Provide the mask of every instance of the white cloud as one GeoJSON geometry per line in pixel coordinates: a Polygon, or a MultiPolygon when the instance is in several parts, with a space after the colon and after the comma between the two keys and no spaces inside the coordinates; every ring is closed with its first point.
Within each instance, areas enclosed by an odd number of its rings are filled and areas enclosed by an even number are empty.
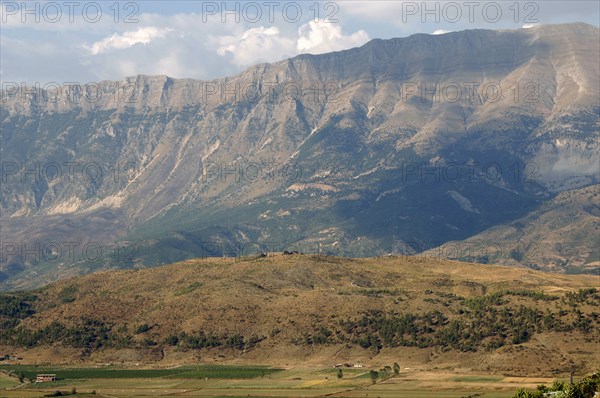
{"type": "Polygon", "coordinates": [[[247,66],[261,62],[272,62],[296,55],[300,53],[307,53],[318,54],[345,49],[362,45],[370,39],[366,31],[360,30],[350,35],[343,35],[342,28],[339,24],[312,21],[299,28],[297,32],[285,35],[276,27],[258,27],[247,30],[236,35],[228,35],[217,37],[216,41],[220,44],[216,51],[219,55],[230,58],[237,66],[247,66]]]}
{"type": "Polygon", "coordinates": [[[522,29],[527,29],[531,28],[542,25],[538,23],[533,23],[531,24],[524,24],[522,27],[522,29]]]}
{"type": "Polygon", "coordinates": [[[88,47],[92,54],[96,55],[112,49],[125,49],[133,46],[137,44],[148,44],[156,39],[163,38],[173,29],[166,28],[162,29],[150,26],[148,27],[141,28],[135,31],[124,32],[123,34],[118,34],[116,33],[92,44],[92,46],[88,47]]]}
{"type": "Polygon", "coordinates": [[[366,31],[360,30],[348,36],[343,35],[341,26],[337,24],[321,22],[319,23],[312,21],[307,24],[300,27],[298,34],[299,36],[296,47],[299,52],[316,54],[323,53],[356,47],[364,44],[370,39],[366,31]]]}
{"type": "Polygon", "coordinates": [[[287,56],[293,56],[294,40],[282,36],[278,28],[274,27],[266,28],[262,27],[252,28],[237,36],[230,35],[218,37],[216,42],[220,43],[217,53],[222,56],[230,56],[235,64],[241,66],[248,66],[255,63],[262,62],[269,62],[281,59],[287,56]]]}
{"type": "Polygon", "coordinates": [[[436,30],[431,34],[436,35],[441,35],[449,33],[453,32],[452,31],[441,29],[437,29],[439,30],[436,30]]]}

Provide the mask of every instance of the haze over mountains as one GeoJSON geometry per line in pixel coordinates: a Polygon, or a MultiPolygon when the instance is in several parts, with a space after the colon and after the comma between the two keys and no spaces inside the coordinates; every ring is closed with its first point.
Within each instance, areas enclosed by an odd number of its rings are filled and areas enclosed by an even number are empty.
{"type": "Polygon", "coordinates": [[[399,39],[374,40],[359,48],[321,55],[303,55],[278,63],[257,65],[236,76],[208,82],[162,76],[140,76],[73,89],[26,94],[16,87],[7,87],[0,102],[2,173],[0,196],[2,231],[2,289],[30,286],[100,268],[150,266],[198,256],[233,256],[288,249],[354,256],[419,253],[450,242],[479,239],[481,249],[460,258],[471,261],[496,262],[568,272],[592,271],[600,259],[594,244],[599,231],[598,191],[599,173],[599,28],[583,24],[564,24],[509,31],[472,30],[435,36],[421,34],[399,39]],[[558,234],[546,214],[558,205],[564,217],[575,217],[567,233],[558,234]],[[487,240],[504,249],[490,259],[487,240]],[[535,244],[545,255],[530,255],[535,244]]]}

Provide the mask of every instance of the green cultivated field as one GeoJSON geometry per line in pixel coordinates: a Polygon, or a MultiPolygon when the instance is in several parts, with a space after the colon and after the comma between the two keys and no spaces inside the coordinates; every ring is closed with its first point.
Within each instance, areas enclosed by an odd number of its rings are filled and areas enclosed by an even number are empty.
{"type": "Polygon", "coordinates": [[[0,365],[0,370],[11,371],[17,374],[22,373],[27,379],[34,379],[38,373],[52,373],[56,374],[58,380],[99,379],[137,379],[166,378],[171,377],[183,379],[247,379],[266,376],[282,370],[263,366],[216,366],[212,365],[198,366],[183,366],[170,369],[123,369],[107,367],[101,368],[69,368],[20,365],[0,365]]]}

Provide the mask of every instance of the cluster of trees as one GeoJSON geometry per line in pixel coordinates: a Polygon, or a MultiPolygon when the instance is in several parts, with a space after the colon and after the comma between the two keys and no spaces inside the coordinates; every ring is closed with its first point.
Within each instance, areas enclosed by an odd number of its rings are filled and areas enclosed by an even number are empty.
{"type": "MultiPolygon", "coordinates": [[[[510,305],[507,295],[527,297],[544,301],[554,301],[560,298],[539,292],[523,291],[508,291],[460,300],[460,305],[454,314],[445,314],[440,311],[433,311],[422,314],[413,314],[389,315],[379,311],[373,311],[364,314],[358,319],[343,320],[339,322],[339,328],[333,332],[317,331],[307,342],[319,344],[351,342],[365,348],[373,348],[378,350],[385,346],[390,347],[402,346],[427,347],[439,346],[465,351],[475,351],[481,349],[494,349],[509,344],[520,344],[529,340],[535,332],[562,332],[579,331],[585,333],[591,332],[598,323],[599,314],[594,312],[587,314],[580,311],[576,305],[567,310],[555,312],[522,305],[510,305]]],[[[585,289],[585,292],[571,293],[581,302],[595,295],[595,289],[585,289]]],[[[571,303],[573,298],[566,298],[571,303]]]]}
{"type": "Polygon", "coordinates": [[[9,318],[24,319],[34,314],[35,312],[31,304],[38,298],[35,295],[21,292],[11,293],[0,294],[0,315],[4,318],[9,318]]]}
{"type": "MultiPolygon", "coordinates": [[[[77,395],[77,391],[75,387],[72,387],[69,393],[61,390],[56,390],[53,392],[49,394],[43,395],[46,397],[68,396],[71,395],[77,395]]],[[[94,395],[96,395],[96,393],[94,389],[91,394],[94,395]]]]}
{"type": "Polygon", "coordinates": [[[68,327],[57,321],[51,323],[40,329],[35,330],[31,330],[21,326],[20,325],[12,328],[4,328],[0,330],[0,339],[7,344],[16,346],[31,347],[58,342],[62,342],[64,345],[76,348],[86,348],[92,350],[107,346],[112,346],[110,333],[111,328],[103,322],[91,319],[83,319],[81,324],[77,326],[68,327]]]}
{"type": "Polygon", "coordinates": [[[62,303],[68,303],[72,302],[76,300],[76,296],[75,295],[78,289],[75,285],[71,285],[71,286],[66,287],[59,292],[58,296],[62,303]]]}
{"type": "MultiPolygon", "coordinates": [[[[10,345],[26,347],[32,347],[59,342],[66,346],[85,349],[89,351],[105,348],[120,348],[151,347],[160,344],[148,337],[136,340],[125,325],[117,327],[112,327],[100,321],[89,319],[83,319],[80,325],[68,327],[57,321],[37,330],[31,330],[21,326],[0,330],[0,340],[10,345]]],[[[209,334],[202,331],[195,333],[189,333],[181,332],[168,337],[161,343],[177,347],[183,350],[219,347],[225,347],[242,350],[252,348],[267,337],[254,335],[247,337],[240,334],[229,334],[221,335],[209,334]]],[[[148,324],[143,324],[133,329],[135,334],[144,334],[152,329],[148,324]]]]}
{"type": "Polygon", "coordinates": [[[557,380],[549,387],[542,385],[538,386],[536,390],[532,391],[521,388],[516,391],[512,398],[544,398],[548,392],[561,392],[557,395],[561,398],[592,398],[600,387],[600,374],[594,373],[593,375],[587,376],[581,380],[570,384],[557,380]]]}
{"type": "Polygon", "coordinates": [[[560,297],[555,295],[549,295],[545,293],[540,291],[522,290],[506,290],[500,294],[504,295],[502,296],[508,295],[526,297],[532,298],[536,300],[549,301],[554,301],[559,300],[560,297]]]}
{"type": "Polygon", "coordinates": [[[581,289],[577,292],[568,292],[566,293],[563,301],[571,305],[575,305],[585,303],[597,306],[600,301],[600,296],[596,288],[588,288],[586,289],[581,289]]]}
{"type": "Polygon", "coordinates": [[[400,367],[398,363],[394,363],[392,367],[388,366],[385,366],[378,371],[374,370],[370,370],[369,374],[372,384],[376,384],[378,380],[384,381],[394,376],[398,376],[400,372],[400,367]]]}
{"type": "MultiPolygon", "coordinates": [[[[76,326],[67,326],[58,320],[38,329],[30,329],[21,324],[22,320],[29,317],[35,313],[33,304],[37,299],[36,295],[20,292],[14,293],[0,294],[0,341],[8,345],[30,347],[53,344],[59,342],[66,346],[81,348],[86,352],[103,348],[116,348],[151,347],[160,344],[148,337],[141,340],[134,339],[134,335],[146,334],[153,327],[145,322],[129,331],[126,325],[115,327],[98,320],[86,318],[82,318],[76,326]]],[[[253,335],[248,337],[239,334],[207,335],[204,331],[191,334],[182,332],[168,337],[163,343],[184,349],[198,349],[223,346],[242,350],[252,348],[266,337],[253,335]]],[[[68,288],[61,292],[59,299],[63,302],[71,302],[76,289],[68,288]]]]}
{"type": "Polygon", "coordinates": [[[350,337],[351,341],[365,348],[372,347],[378,349],[384,347],[409,346],[422,347],[443,346],[465,351],[475,351],[480,348],[497,348],[506,344],[518,344],[528,341],[535,332],[546,331],[562,331],[571,330],[576,327],[584,331],[589,331],[590,321],[583,318],[580,324],[567,325],[550,313],[544,313],[538,310],[522,306],[515,308],[505,308],[499,309],[492,306],[483,306],[464,312],[452,320],[438,310],[422,314],[386,315],[380,312],[367,313],[356,321],[348,320],[341,323],[342,332],[350,337]]]}

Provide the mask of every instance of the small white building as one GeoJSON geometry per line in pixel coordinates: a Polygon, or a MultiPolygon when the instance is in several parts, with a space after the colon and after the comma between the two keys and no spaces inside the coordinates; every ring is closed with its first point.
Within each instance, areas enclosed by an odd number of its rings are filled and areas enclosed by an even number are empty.
{"type": "Polygon", "coordinates": [[[36,379],[36,383],[47,382],[51,382],[56,381],[56,374],[37,374],[36,379]]]}

